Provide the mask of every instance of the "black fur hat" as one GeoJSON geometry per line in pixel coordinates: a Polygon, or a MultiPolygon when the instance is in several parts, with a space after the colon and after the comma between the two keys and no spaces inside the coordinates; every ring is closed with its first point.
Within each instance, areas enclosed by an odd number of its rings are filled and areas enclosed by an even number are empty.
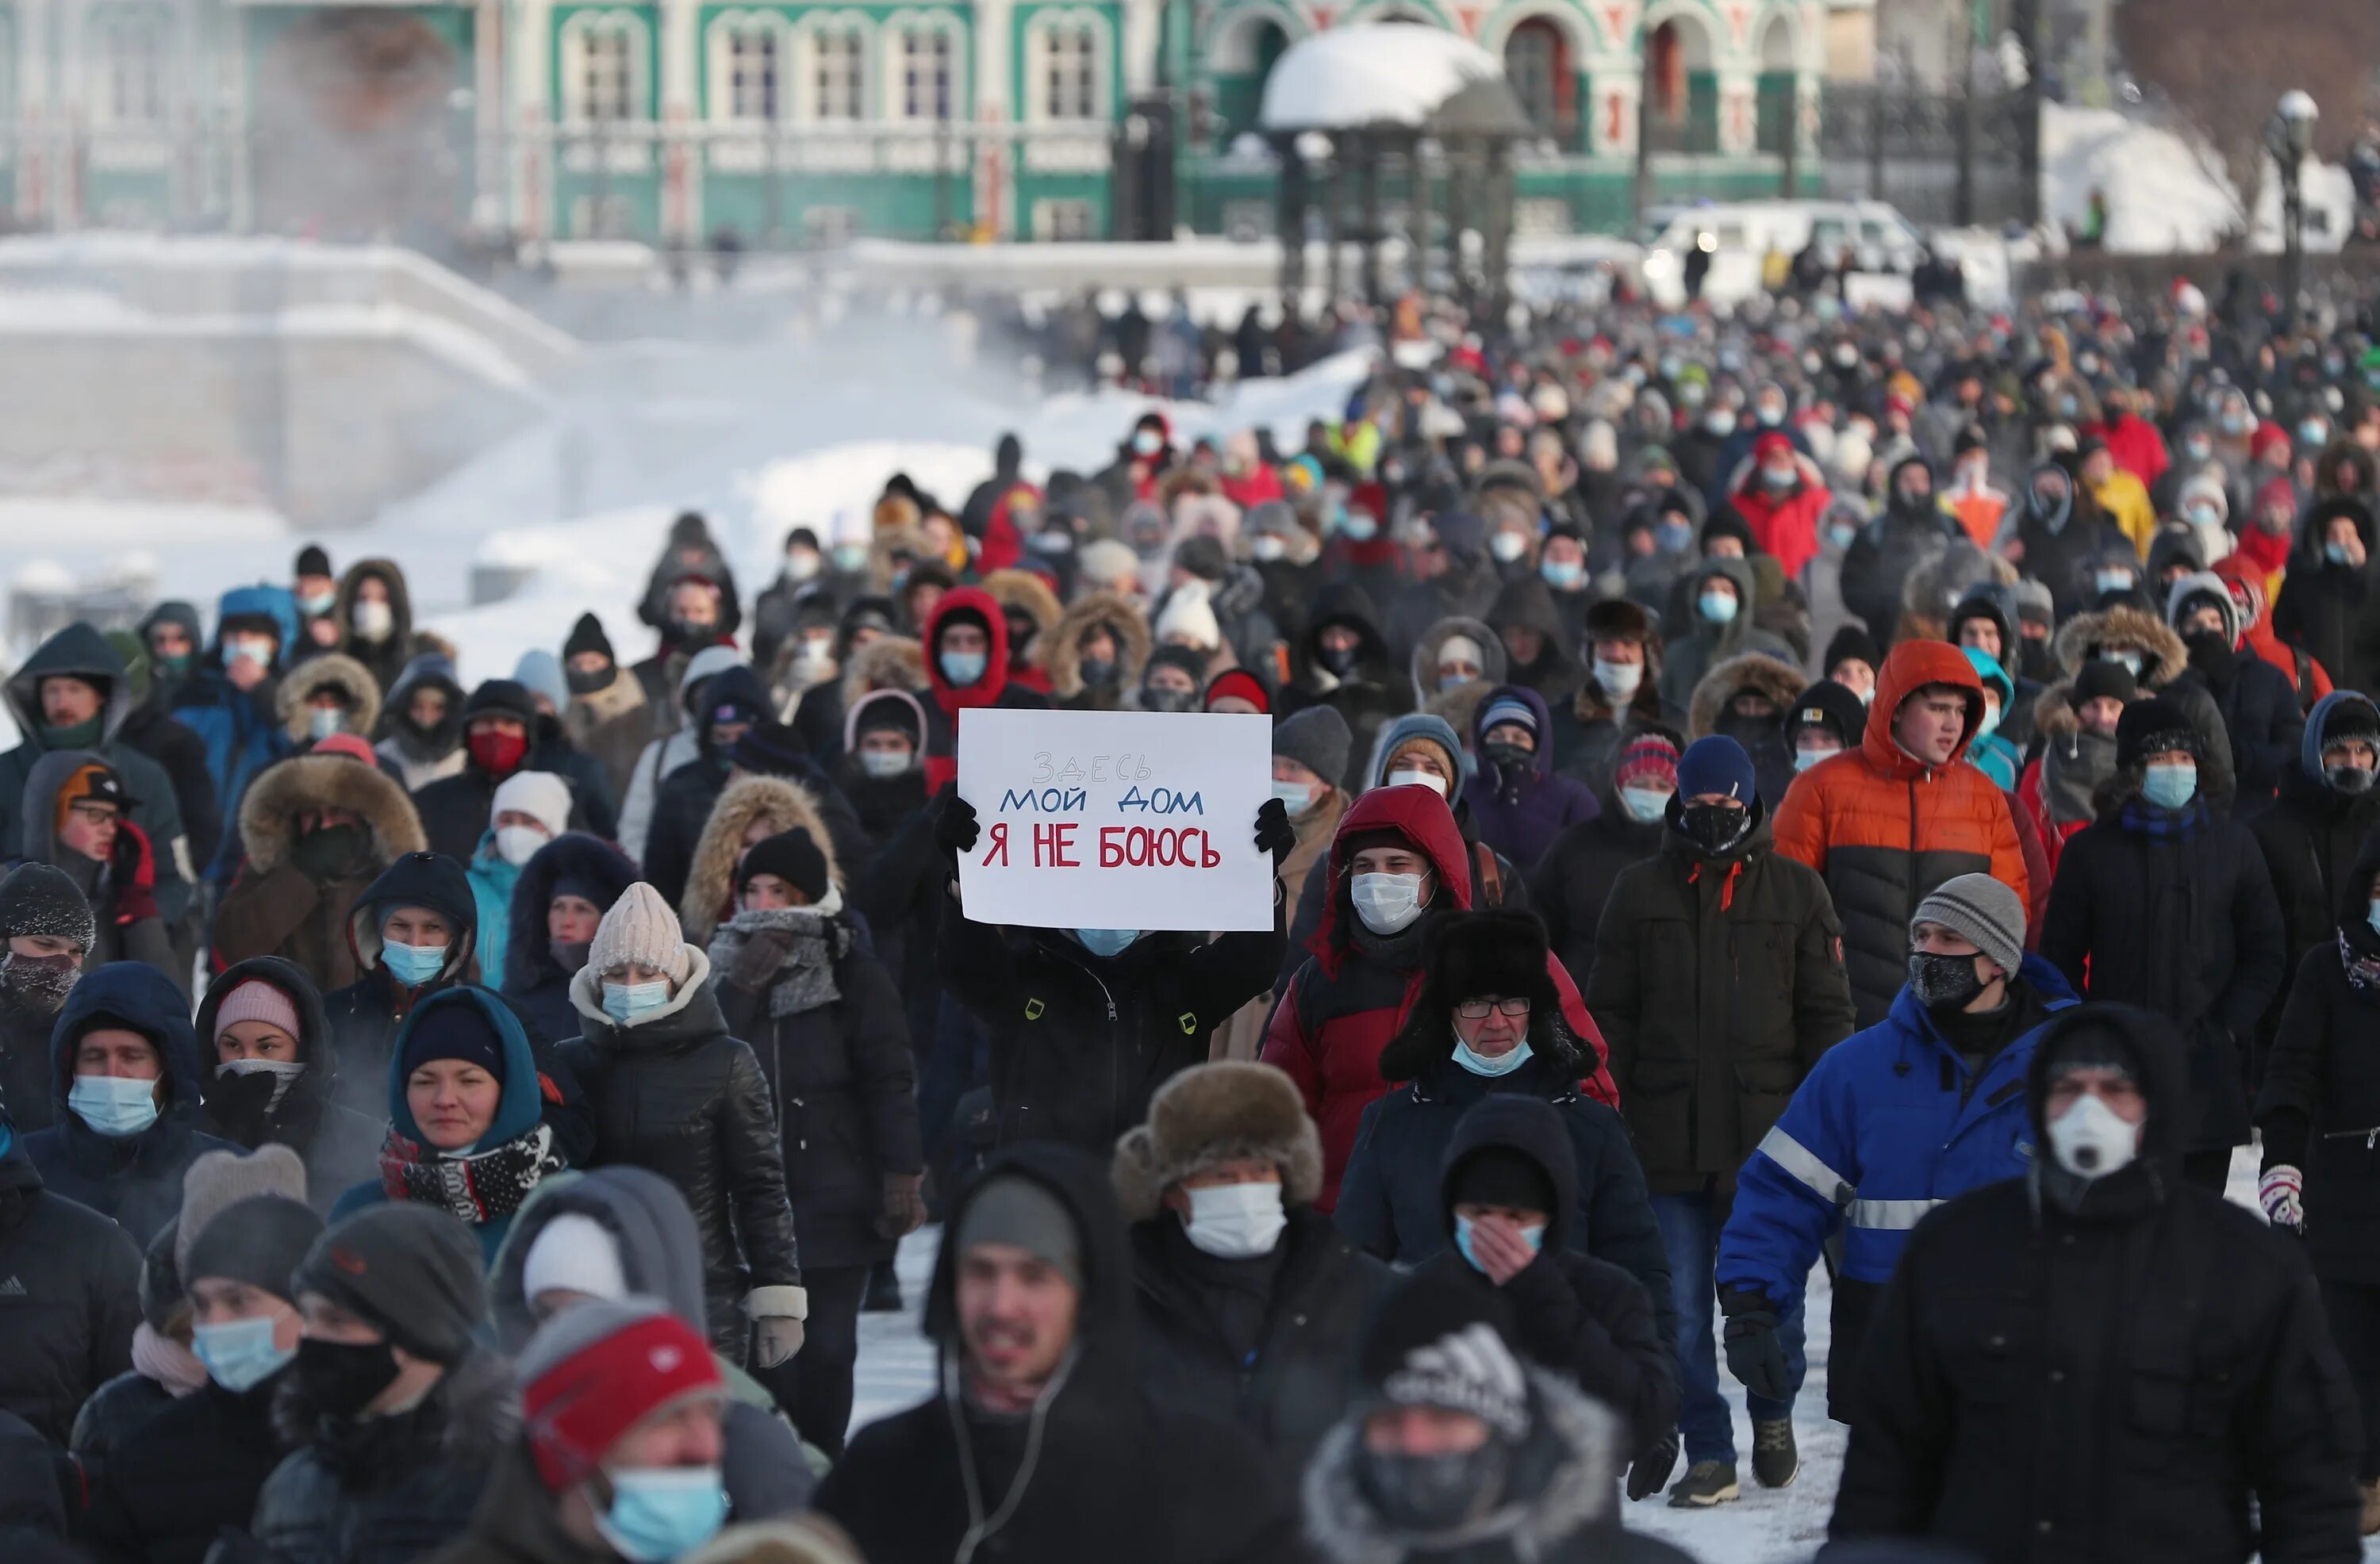
{"type": "Polygon", "coordinates": [[[1528,1037],[1533,1051],[1567,1069],[1584,1054],[1561,1015],[1560,997],[1548,970],[1548,944],[1544,926],[1532,911],[1505,908],[1443,915],[1434,922],[1427,938],[1424,982],[1402,1028],[1379,1057],[1382,1078],[1395,1083],[1414,1079],[1429,1064],[1451,1055],[1453,1006],[1475,997],[1529,998],[1531,1004],[1528,1037]]]}

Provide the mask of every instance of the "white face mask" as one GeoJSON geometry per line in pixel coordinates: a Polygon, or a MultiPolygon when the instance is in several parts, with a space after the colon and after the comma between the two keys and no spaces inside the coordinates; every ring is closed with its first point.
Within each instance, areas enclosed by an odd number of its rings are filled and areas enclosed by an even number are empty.
{"type": "Polygon", "coordinates": [[[377,642],[386,639],[393,631],[393,611],[387,602],[360,599],[352,605],[350,616],[353,627],[358,635],[368,641],[377,642]]]}
{"type": "Polygon", "coordinates": [[[1222,1259],[1247,1258],[1270,1253],[1286,1224],[1280,1182],[1255,1182],[1187,1190],[1191,1209],[1184,1220],[1185,1236],[1199,1251],[1222,1259]]]}
{"type": "Polygon", "coordinates": [[[862,770],[869,777],[881,780],[903,775],[911,769],[911,756],[909,751],[864,750],[859,753],[862,770]]]}
{"type": "Polygon", "coordinates": [[[2071,1174],[2093,1181],[2123,1169],[2137,1158],[2140,1128],[2126,1121],[2095,1094],[2079,1097],[2059,1119],[2048,1125],[2048,1138],[2058,1163],[2071,1174]]]}
{"type": "Polygon", "coordinates": [[[516,825],[498,828],[495,832],[495,846],[499,856],[505,862],[516,867],[524,866],[550,839],[544,832],[533,827],[516,825]]]}
{"type": "Polygon", "coordinates": [[[1351,887],[1351,899],[1360,919],[1373,932],[1383,936],[1395,934],[1412,923],[1422,910],[1421,891],[1424,877],[1418,874],[1366,873],[1354,876],[1351,887]]]}
{"type": "Polygon", "coordinates": [[[1618,663],[1597,659],[1593,664],[1594,675],[1598,685],[1616,701],[1624,703],[1632,698],[1641,685],[1645,671],[1643,663],[1618,663]]]}
{"type": "Polygon", "coordinates": [[[1446,795],[1447,784],[1442,779],[1432,773],[1417,770],[1399,770],[1390,772],[1385,780],[1385,785],[1391,786],[1415,785],[1428,787],[1442,797],[1446,795]]]}

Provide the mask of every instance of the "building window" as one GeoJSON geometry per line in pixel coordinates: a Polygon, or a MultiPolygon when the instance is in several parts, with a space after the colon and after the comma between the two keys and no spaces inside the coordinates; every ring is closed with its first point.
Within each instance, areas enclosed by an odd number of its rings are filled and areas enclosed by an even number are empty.
{"type": "Polygon", "coordinates": [[[865,116],[866,105],[864,69],[865,42],[856,31],[821,31],[812,36],[813,118],[825,121],[856,121],[865,116]]]}
{"type": "Polygon", "coordinates": [[[1038,200],[1033,205],[1032,224],[1035,239],[1046,242],[1083,242],[1094,238],[1094,210],[1090,200],[1070,197],[1038,200]]]}
{"type": "Polygon", "coordinates": [[[1527,115],[1542,136],[1565,139],[1574,124],[1573,105],[1564,39],[1554,24],[1541,18],[1531,18],[1517,24],[1503,46],[1506,76],[1527,115]]]}
{"type": "Polygon", "coordinates": [[[1050,27],[1042,35],[1043,110],[1046,117],[1055,120],[1090,120],[1099,118],[1099,33],[1087,24],[1070,23],[1050,27]]]}
{"type": "Polygon", "coordinates": [[[775,30],[746,29],[732,32],[726,41],[730,116],[737,120],[775,122],[780,116],[780,39],[775,30]]]}
{"type": "Polygon", "coordinates": [[[950,31],[938,27],[911,25],[900,34],[902,116],[908,120],[943,122],[953,117],[953,46],[950,31]]]}
{"type": "Polygon", "coordinates": [[[94,22],[92,35],[98,72],[94,96],[94,118],[101,124],[117,127],[153,127],[165,118],[165,41],[162,20],[151,15],[128,13],[94,22]]]}
{"type": "Polygon", "coordinates": [[[630,36],[623,30],[606,29],[587,30],[581,41],[580,92],[584,117],[592,122],[622,122],[635,115],[633,57],[630,36]]]}

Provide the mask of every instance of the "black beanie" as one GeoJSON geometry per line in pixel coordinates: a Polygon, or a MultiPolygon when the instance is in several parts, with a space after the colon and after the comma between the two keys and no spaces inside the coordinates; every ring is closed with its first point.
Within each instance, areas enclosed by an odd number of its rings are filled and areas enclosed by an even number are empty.
{"type": "Polygon", "coordinates": [[[297,556],[293,575],[297,576],[329,576],[333,573],[327,552],[319,545],[310,543],[302,547],[297,556]]]}
{"type": "Polygon", "coordinates": [[[797,729],[765,718],[747,728],[731,749],[732,765],[747,773],[783,778],[806,778],[809,772],[806,747],[797,729]]]}
{"type": "Polygon", "coordinates": [[[1555,1211],[1554,1185],[1540,1163],[1514,1147],[1490,1146],[1464,1158],[1448,1182],[1449,1197],[1454,1205],[1469,1203],[1543,1212],[1550,1218],[1555,1211]]]}
{"type": "Polygon", "coordinates": [[[2178,750],[2189,754],[2194,759],[2200,756],[2201,741],[2186,712],[2179,705],[2160,696],[2129,704],[2118,725],[2118,767],[2127,769],[2140,767],[2149,754],[2178,750]]]}
{"type": "Polygon", "coordinates": [[[1499,1290],[1480,1287],[1446,1267],[1427,1267],[1410,1274],[1389,1292],[1374,1314],[1361,1343],[1357,1368],[1367,1395],[1387,1404],[1453,1410],[1479,1417],[1505,1442],[1517,1445],[1526,1438],[1534,1420],[1534,1401],[1525,1369],[1512,1344],[1512,1324],[1499,1290]]]}
{"type": "Polygon", "coordinates": [[[291,1278],[325,1229],[322,1218],[304,1203],[280,1194],[260,1194],[238,1201],[210,1218],[190,1249],[185,1270],[185,1283],[203,1278],[217,1278],[243,1282],[285,1300],[292,1296],[291,1278]]]}
{"type": "Polygon", "coordinates": [[[2380,712],[2372,702],[2350,692],[2350,697],[2338,701],[2325,716],[2317,742],[2323,749],[2351,740],[2380,744],[2380,712]]]}
{"type": "Polygon", "coordinates": [[[473,1351],[474,1334],[488,1315],[480,1242],[459,1218],[439,1206],[415,1202],[394,1202],[360,1209],[330,1228],[316,1240],[290,1279],[293,1292],[314,1291],[370,1324],[407,1352],[451,1367],[473,1351]]]}
{"type": "Polygon", "coordinates": [[[825,898],[830,879],[826,857],[806,829],[795,827],[761,841],[747,851],[736,874],[739,892],[755,875],[771,874],[800,891],[811,905],[825,898]]]}
{"type": "Polygon", "coordinates": [[[808,526],[796,526],[788,531],[783,541],[783,551],[788,552],[798,546],[807,547],[815,552],[820,549],[820,541],[813,528],[808,526]]]}
{"type": "Polygon", "coordinates": [[[2136,678],[2122,663],[2106,660],[2086,661],[2074,677],[2070,704],[2078,709],[2083,704],[2095,698],[2113,698],[2129,706],[2137,698],[2138,689],[2136,678]]]}
{"type": "Polygon", "coordinates": [[[510,716],[533,728],[540,715],[535,699],[526,685],[513,679],[496,678],[483,681],[469,695],[463,708],[466,719],[483,715],[510,716]]]}
{"type": "Polygon", "coordinates": [[[501,1082],[505,1076],[503,1038],[479,1001],[452,1000],[442,1003],[431,1003],[416,1010],[402,1031],[400,1044],[403,1074],[407,1076],[427,1062],[446,1059],[463,1060],[478,1065],[501,1082]]]}
{"type": "Polygon", "coordinates": [[[96,940],[96,920],[87,899],[65,872],[48,863],[29,862],[9,872],[0,882],[0,940],[25,935],[43,935],[75,940],[88,952],[96,940]]]}
{"type": "Polygon", "coordinates": [[[1207,655],[1191,648],[1169,644],[1157,647],[1151,652],[1143,667],[1142,675],[1144,685],[1149,672],[1163,666],[1173,666],[1188,673],[1198,686],[1203,688],[1206,682],[1207,655]]]}
{"type": "Polygon", "coordinates": [[[1171,562],[1194,576],[1211,583],[1221,581],[1231,572],[1231,562],[1220,542],[1212,537],[1198,535],[1186,540],[1178,546],[1171,562]]]}
{"type": "Polygon", "coordinates": [[[2065,1072],[2080,1069],[2115,1069],[2140,1084],[2145,1081],[2144,1062],[2125,1031],[2112,1020],[2086,1010],[2078,1012],[2042,1040],[2044,1077],[2052,1080],[2065,1072]]]}
{"type": "Polygon", "coordinates": [[[1883,659],[1874,637],[1859,626],[1845,624],[1835,635],[1828,645],[1820,672],[1830,675],[1834,668],[1847,657],[1865,662],[1873,671],[1880,668],[1883,659]]]}
{"type": "Polygon", "coordinates": [[[906,737],[915,747],[922,743],[918,710],[913,700],[900,692],[875,692],[862,698],[853,726],[855,742],[875,732],[893,732],[906,737]]]}
{"type": "Polygon", "coordinates": [[[582,614],[576,623],[563,648],[563,659],[566,663],[571,657],[589,651],[601,653],[607,661],[616,662],[615,654],[598,617],[590,612],[582,614]]]}
{"type": "Polygon", "coordinates": [[[179,1216],[168,1218],[152,1238],[144,1251],[140,1279],[140,1305],[144,1321],[155,1331],[164,1332],[176,1312],[188,1303],[175,1262],[179,1216]]]}

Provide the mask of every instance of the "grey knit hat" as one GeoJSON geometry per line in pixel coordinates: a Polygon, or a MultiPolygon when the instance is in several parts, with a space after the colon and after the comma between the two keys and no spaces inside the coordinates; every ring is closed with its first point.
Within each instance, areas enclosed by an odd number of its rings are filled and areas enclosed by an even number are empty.
{"type": "Polygon", "coordinates": [[[1328,706],[1313,706],[1278,721],[1272,734],[1272,755],[1294,760],[1336,788],[1345,774],[1353,742],[1352,731],[1339,710],[1328,706]]]}
{"type": "Polygon", "coordinates": [[[1976,872],[1954,877],[1938,887],[1919,904],[1911,925],[1912,935],[1919,923],[1934,923],[1952,930],[1974,944],[1984,955],[2011,976],[2017,972],[2022,961],[2026,921],[2024,904],[2014,891],[1985,873],[1976,872]]]}
{"type": "Polygon", "coordinates": [[[1057,1197],[1031,1177],[1012,1172],[995,1175],[975,1192],[959,1221],[955,1243],[960,1253],[984,1243],[1001,1243],[1021,1248],[1056,1269],[1079,1291],[1083,1280],[1082,1240],[1073,1218],[1057,1197]]]}
{"type": "Polygon", "coordinates": [[[293,1292],[292,1277],[325,1228],[322,1218],[304,1203],[280,1194],[261,1194],[241,1200],[218,1213],[189,1249],[184,1274],[185,1285],[205,1277],[237,1280],[285,1300],[293,1292]]]}
{"type": "Polygon", "coordinates": [[[602,918],[589,952],[588,966],[601,976],[632,964],[668,973],[673,984],[684,983],[692,965],[678,918],[656,889],[641,880],[629,885],[602,918]]]}
{"type": "Polygon", "coordinates": [[[382,1331],[387,1339],[411,1354],[450,1366],[472,1352],[475,1332],[487,1317],[487,1302],[479,1240],[460,1219],[440,1207],[410,1201],[363,1207],[334,1225],[315,1242],[291,1279],[294,1291],[316,1291],[382,1331]]]}
{"type": "Polygon", "coordinates": [[[274,1194],[304,1204],[309,1194],[305,1165],[294,1149],[270,1141],[247,1154],[225,1149],[208,1152],[194,1159],[184,1175],[174,1260],[176,1271],[185,1279],[191,1275],[190,1255],[200,1236],[218,1213],[255,1195],[274,1194]]]}

